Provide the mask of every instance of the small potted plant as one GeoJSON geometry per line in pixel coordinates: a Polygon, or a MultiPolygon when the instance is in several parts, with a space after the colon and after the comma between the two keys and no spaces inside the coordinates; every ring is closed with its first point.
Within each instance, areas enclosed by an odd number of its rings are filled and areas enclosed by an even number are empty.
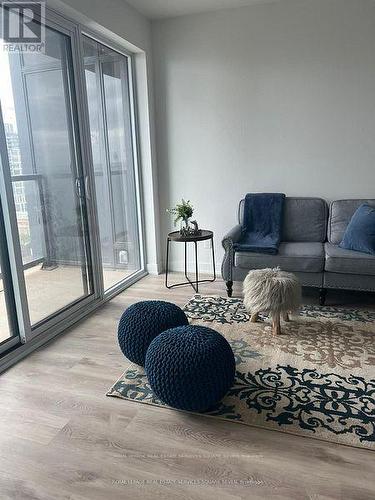
{"type": "Polygon", "coordinates": [[[194,209],[190,202],[190,200],[186,201],[182,198],[181,203],[177,203],[176,206],[170,209],[167,209],[167,212],[175,216],[174,221],[174,226],[180,221],[181,224],[180,229],[180,234],[183,236],[188,236],[195,235],[199,233],[198,225],[196,221],[190,221],[194,211],[194,209]],[[191,223],[193,227],[190,226],[191,223]]]}

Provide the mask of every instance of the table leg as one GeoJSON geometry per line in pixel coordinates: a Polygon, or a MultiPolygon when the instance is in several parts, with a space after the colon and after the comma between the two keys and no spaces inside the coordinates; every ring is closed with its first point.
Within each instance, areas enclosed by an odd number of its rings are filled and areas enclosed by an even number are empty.
{"type": "Polygon", "coordinates": [[[184,268],[185,278],[188,279],[187,270],[187,242],[184,242],[184,268]]]}
{"type": "Polygon", "coordinates": [[[198,272],[198,256],[197,247],[197,243],[195,240],[195,269],[196,281],[196,285],[195,290],[197,294],[198,292],[198,286],[199,281],[198,272]]]}
{"type": "Polygon", "coordinates": [[[283,319],[285,322],[289,322],[290,320],[289,312],[288,311],[284,311],[282,314],[283,319]]]}
{"type": "Polygon", "coordinates": [[[165,281],[165,285],[168,289],[169,288],[168,283],[168,276],[169,258],[169,246],[170,242],[169,238],[167,238],[167,242],[166,257],[166,270],[165,281]]]}
{"type": "Polygon", "coordinates": [[[258,316],[259,316],[257,312],[252,314],[251,313],[250,322],[254,323],[258,321],[258,316]]]}
{"type": "Polygon", "coordinates": [[[215,260],[214,245],[213,236],[211,239],[212,254],[213,268],[213,277],[212,281],[215,281],[216,279],[216,271],[215,260]]]}
{"type": "Polygon", "coordinates": [[[276,313],[272,315],[272,331],[273,335],[280,335],[281,333],[280,317],[280,313],[276,313]]]}

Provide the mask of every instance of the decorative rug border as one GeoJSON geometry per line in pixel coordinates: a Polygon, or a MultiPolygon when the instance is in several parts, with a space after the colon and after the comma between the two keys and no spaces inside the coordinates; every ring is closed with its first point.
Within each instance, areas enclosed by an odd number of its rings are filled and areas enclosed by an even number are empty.
{"type": "Polygon", "coordinates": [[[173,408],[167,405],[154,403],[154,402],[138,400],[115,394],[110,394],[111,389],[121,380],[127,371],[133,367],[138,367],[133,362],[122,374],[119,378],[107,392],[105,396],[130,402],[134,404],[140,404],[163,410],[168,410],[172,412],[217,420],[231,424],[238,424],[247,427],[265,430],[269,432],[285,434],[296,437],[320,442],[329,445],[341,446],[374,452],[375,450],[371,448],[330,440],[306,434],[300,434],[287,430],[273,429],[269,427],[255,423],[250,424],[242,421],[228,419],[228,418],[210,414],[208,413],[201,413],[173,408]]]}

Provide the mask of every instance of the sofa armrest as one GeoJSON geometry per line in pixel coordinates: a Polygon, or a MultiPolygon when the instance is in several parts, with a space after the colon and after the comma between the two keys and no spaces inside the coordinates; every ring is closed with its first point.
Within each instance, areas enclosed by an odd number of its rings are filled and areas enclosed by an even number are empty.
{"type": "Polygon", "coordinates": [[[237,243],[240,239],[242,235],[243,230],[242,225],[239,224],[234,227],[223,237],[222,241],[222,245],[225,251],[225,252],[222,264],[222,276],[225,281],[232,281],[232,268],[234,257],[234,243],[237,243]]]}
{"type": "Polygon", "coordinates": [[[242,234],[242,226],[243,225],[239,224],[234,227],[224,236],[222,240],[222,244],[225,250],[229,245],[233,245],[233,243],[237,243],[240,239],[242,234]]]}

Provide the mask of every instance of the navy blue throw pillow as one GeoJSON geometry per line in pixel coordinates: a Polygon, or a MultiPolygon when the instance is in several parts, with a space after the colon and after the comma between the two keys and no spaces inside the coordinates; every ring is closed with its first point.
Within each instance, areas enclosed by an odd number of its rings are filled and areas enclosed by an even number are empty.
{"type": "Polygon", "coordinates": [[[369,254],[375,255],[375,209],[367,204],[362,204],[353,215],[346,230],[342,241],[339,246],[345,249],[357,251],[369,254]]]}

